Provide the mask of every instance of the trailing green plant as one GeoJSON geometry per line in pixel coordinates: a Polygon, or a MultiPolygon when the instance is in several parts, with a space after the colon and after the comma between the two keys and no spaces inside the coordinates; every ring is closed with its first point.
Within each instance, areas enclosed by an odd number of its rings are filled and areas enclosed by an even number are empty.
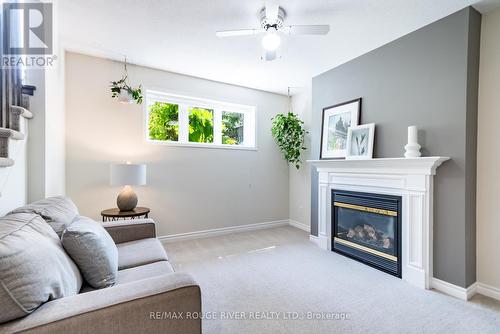
{"type": "Polygon", "coordinates": [[[126,75],[117,81],[112,81],[110,87],[112,95],[113,98],[117,98],[122,92],[122,91],[126,91],[136,103],[137,104],[141,104],[143,100],[142,89],[142,87],[140,86],[136,88],[132,88],[127,82],[127,77],[126,75]]]}
{"type": "Polygon", "coordinates": [[[271,131],[274,138],[283,155],[284,159],[290,164],[292,164],[298,169],[300,168],[301,160],[300,161],[301,151],[306,149],[303,145],[306,132],[303,126],[304,122],[298,118],[298,116],[291,112],[287,114],[278,114],[272,119],[273,121],[271,131]]]}
{"type": "Polygon", "coordinates": [[[111,90],[112,98],[117,98],[121,95],[122,91],[128,92],[127,93],[136,104],[142,104],[143,101],[142,88],[140,85],[136,88],[132,88],[128,81],[127,60],[125,56],[124,65],[124,73],[121,79],[117,81],[111,81],[110,90],[111,90]]]}

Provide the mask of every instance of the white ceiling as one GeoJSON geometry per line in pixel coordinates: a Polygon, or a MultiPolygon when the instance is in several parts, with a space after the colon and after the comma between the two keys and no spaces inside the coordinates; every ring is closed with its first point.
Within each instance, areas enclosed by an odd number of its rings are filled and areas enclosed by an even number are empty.
{"type": "MultiPolygon", "coordinates": [[[[260,60],[262,50],[259,36],[250,36],[220,39],[215,36],[216,30],[252,28],[259,26],[258,12],[266,4],[264,0],[65,0],[58,2],[58,31],[64,44],[70,50],[117,59],[126,54],[130,62],[151,67],[248,87],[281,93],[285,93],[288,86],[301,87],[309,85],[312,77],[402,36],[478,1],[476,0],[280,0],[280,4],[287,12],[286,24],[330,24],[331,30],[328,36],[289,36],[284,38],[281,59],[270,62],[260,60]]],[[[489,10],[492,3],[500,3],[500,0],[487,0],[489,10]]]]}

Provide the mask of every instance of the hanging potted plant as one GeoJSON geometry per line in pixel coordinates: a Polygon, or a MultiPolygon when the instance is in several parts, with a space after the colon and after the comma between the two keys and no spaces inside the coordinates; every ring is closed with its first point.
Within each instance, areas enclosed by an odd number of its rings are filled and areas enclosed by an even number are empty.
{"type": "Polygon", "coordinates": [[[136,88],[132,88],[128,80],[127,62],[125,57],[124,68],[124,74],[120,80],[111,82],[110,91],[111,89],[112,98],[117,98],[120,102],[125,103],[131,103],[135,102],[137,104],[142,104],[143,98],[142,92],[142,88],[140,85],[136,88]]]}
{"type": "Polygon", "coordinates": [[[271,130],[272,135],[281,151],[285,160],[286,160],[288,164],[292,164],[299,170],[301,162],[300,158],[302,150],[305,150],[304,143],[304,139],[306,132],[303,126],[304,122],[295,114],[292,111],[290,100],[290,93],[288,89],[289,107],[289,112],[286,114],[279,114],[274,117],[271,130]]]}

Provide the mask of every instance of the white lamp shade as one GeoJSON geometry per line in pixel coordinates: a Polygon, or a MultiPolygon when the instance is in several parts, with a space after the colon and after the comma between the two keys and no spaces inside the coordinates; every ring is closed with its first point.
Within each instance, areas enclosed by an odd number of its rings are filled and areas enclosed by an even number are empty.
{"type": "Polygon", "coordinates": [[[145,164],[111,164],[110,169],[110,184],[114,186],[129,185],[146,185],[146,175],[147,169],[145,164]]]}

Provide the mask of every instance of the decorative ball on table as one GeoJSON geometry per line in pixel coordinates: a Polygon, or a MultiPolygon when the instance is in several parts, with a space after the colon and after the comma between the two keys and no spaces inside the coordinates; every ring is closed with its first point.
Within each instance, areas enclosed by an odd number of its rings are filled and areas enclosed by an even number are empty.
{"type": "Polygon", "coordinates": [[[133,190],[132,186],[146,185],[146,164],[135,164],[127,163],[125,164],[111,164],[110,169],[110,184],[114,186],[124,186],[117,198],[117,205],[120,211],[130,211],[136,208],[138,201],[137,196],[133,190]]]}

